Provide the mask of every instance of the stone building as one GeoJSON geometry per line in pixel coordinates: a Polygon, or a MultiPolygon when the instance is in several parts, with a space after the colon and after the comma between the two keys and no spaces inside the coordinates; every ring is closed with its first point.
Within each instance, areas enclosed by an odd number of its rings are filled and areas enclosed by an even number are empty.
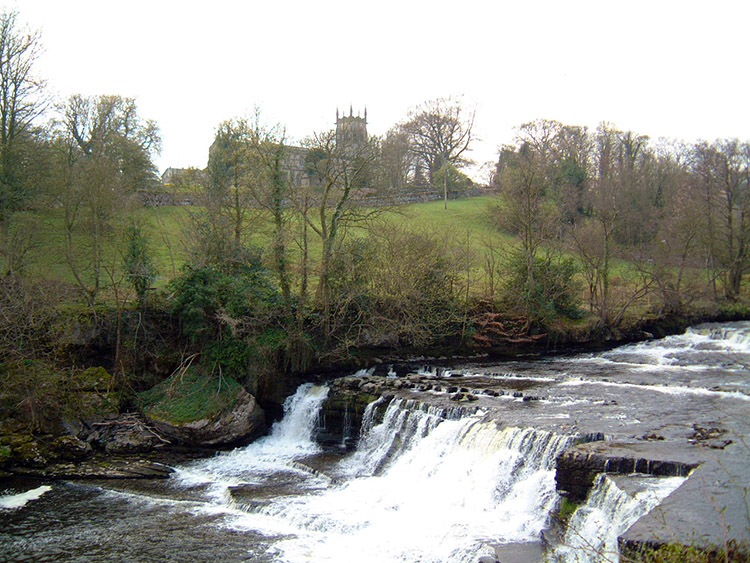
{"type": "Polygon", "coordinates": [[[338,108],[336,112],[336,142],[339,147],[346,147],[346,151],[354,153],[366,143],[368,139],[367,128],[367,111],[365,107],[364,118],[354,114],[351,105],[349,116],[339,114],[338,108]]]}
{"type": "MultiPolygon", "coordinates": [[[[367,112],[365,108],[364,116],[354,115],[351,106],[349,115],[340,115],[337,108],[336,115],[336,144],[340,147],[346,147],[345,153],[356,153],[363,144],[367,142],[368,137],[366,125],[367,121],[367,112]]],[[[294,185],[301,186],[308,186],[316,184],[318,180],[312,170],[308,158],[308,148],[288,144],[285,148],[285,159],[284,168],[288,169],[290,182],[294,185]]],[[[175,169],[167,169],[162,177],[162,183],[166,184],[175,175],[175,169]]],[[[209,149],[209,161],[215,149],[216,140],[209,149]]]]}

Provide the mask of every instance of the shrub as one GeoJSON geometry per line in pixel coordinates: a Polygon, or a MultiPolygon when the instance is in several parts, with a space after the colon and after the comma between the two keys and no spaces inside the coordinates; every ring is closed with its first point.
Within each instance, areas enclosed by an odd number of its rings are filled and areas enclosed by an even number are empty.
{"type": "Polygon", "coordinates": [[[258,259],[250,262],[208,266],[195,269],[188,267],[171,284],[172,291],[171,310],[180,317],[183,334],[194,344],[200,347],[204,354],[202,361],[206,369],[221,368],[225,374],[240,378],[246,370],[249,354],[246,336],[256,325],[265,323],[270,313],[269,309],[276,303],[276,291],[270,282],[267,271],[262,268],[258,259]]]}
{"type": "Polygon", "coordinates": [[[581,318],[582,312],[579,307],[578,292],[574,277],[577,272],[577,266],[572,258],[547,256],[534,258],[530,277],[525,256],[521,253],[516,253],[510,258],[509,273],[505,286],[505,299],[512,308],[520,309],[525,313],[530,325],[545,327],[555,318],[561,316],[574,319],[581,318]]]}

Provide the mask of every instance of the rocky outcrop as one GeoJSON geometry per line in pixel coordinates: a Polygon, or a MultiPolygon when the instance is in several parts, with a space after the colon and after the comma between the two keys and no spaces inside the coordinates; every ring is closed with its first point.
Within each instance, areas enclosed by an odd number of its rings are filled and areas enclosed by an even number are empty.
{"type": "MultiPolygon", "coordinates": [[[[325,445],[350,448],[356,446],[366,408],[372,402],[382,398],[383,407],[387,406],[388,402],[397,392],[404,397],[409,391],[422,392],[432,392],[439,394],[455,408],[462,408],[459,404],[475,402],[481,394],[498,396],[498,392],[492,390],[472,389],[437,380],[434,376],[413,373],[409,373],[401,377],[391,377],[375,375],[356,375],[337,378],[329,383],[330,389],[321,411],[321,423],[317,431],[316,440],[325,445]]],[[[475,410],[471,407],[467,407],[471,412],[475,410]]]]}
{"type": "Polygon", "coordinates": [[[200,447],[211,447],[224,446],[249,441],[260,436],[266,431],[264,411],[257,403],[254,397],[248,393],[244,389],[240,389],[233,404],[228,408],[201,419],[185,422],[174,422],[164,418],[160,418],[158,414],[151,412],[146,412],[146,420],[156,431],[159,435],[168,440],[184,445],[200,447]]]}
{"type": "Polygon", "coordinates": [[[74,463],[52,463],[42,467],[12,467],[11,472],[16,475],[52,479],[144,479],[165,478],[174,472],[170,467],[150,460],[139,458],[125,458],[97,457],[74,463]]]}
{"type": "Polygon", "coordinates": [[[0,466],[7,467],[35,467],[40,468],[56,462],[71,461],[78,461],[84,459],[90,455],[92,451],[90,444],[70,435],[57,436],[44,434],[38,435],[21,432],[0,435],[0,466]]]}
{"type": "Polygon", "coordinates": [[[346,381],[338,380],[334,381],[329,391],[328,396],[321,409],[320,422],[316,430],[315,438],[317,442],[329,446],[341,446],[349,449],[355,447],[359,434],[365,410],[368,404],[378,399],[380,390],[372,389],[360,391],[359,386],[354,378],[346,381]]]}
{"type": "Polygon", "coordinates": [[[621,443],[601,441],[580,444],[563,452],[556,460],[556,484],[558,492],[574,502],[581,502],[585,500],[597,474],[602,473],[611,473],[624,474],[639,473],[660,476],[685,476],[702,462],[700,452],[691,453],[683,447],[675,448],[663,443],[621,443]]]}
{"type": "Polygon", "coordinates": [[[705,455],[705,462],[692,472],[687,480],[661,503],[658,509],[641,518],[618,539],[622,555],[640,560],[639,554],[645,550],[667,546],[679,553],[682,545],[686,554],[692,549],[704,552],[707,561],[728,561],[750,561],[750,516],[748,512],[747,484],[750,480],[750,466],[748,462],[748,451],[745,444],[736,443],[727,447],[719,456],[708,448],[700,448],[705,455]]]}
{"type": "Polygon", "coordinates": [[[149,426],[142,416],[136,413],[125,413],[120,415],[92,421],[66,420],[64,424],[71,434],[91,445],[95,451],[103,451],[112,455],[144,453],[149,452],[156,448],[169,444],[168,440],[159,435],[155,429],[149,426]]]}

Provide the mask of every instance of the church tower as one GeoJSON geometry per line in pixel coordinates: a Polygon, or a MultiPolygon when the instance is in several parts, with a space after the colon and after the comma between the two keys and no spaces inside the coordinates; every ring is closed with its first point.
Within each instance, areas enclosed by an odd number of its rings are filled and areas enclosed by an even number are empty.
{"type": "Polygon", "coordinates": [[[336,114],[336,140],[337,146],[344,147],[347,152],[356,153],[368,140],[366,125],[367,125],[367,109],[364,110],[364,117],[360,117],[359,113],[355,116],[350,105],[350,112],[348,116],[339,114],[338,108],[336,114]]]}

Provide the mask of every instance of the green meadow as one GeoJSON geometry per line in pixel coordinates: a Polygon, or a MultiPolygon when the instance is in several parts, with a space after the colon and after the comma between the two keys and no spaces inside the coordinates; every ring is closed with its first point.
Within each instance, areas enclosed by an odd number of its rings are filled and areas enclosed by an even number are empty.
{"type": "MultiPolygon", "coordinates": [[[[489,196],[451,200],[446,210],[442,201],[404,205],[387,209],[375,220],[385,229],[391,225],[419,233],[442,238],[462,247],[478,252],[490,245],[501,247],[513,244],[516,239],[511,235],[501,232],[492,219],[492,207],[497,204],[497,198],[489,196]]],[[[188,260],[192,226],[203,210],[196,206],[139,207],[128,219],[139,224],[148,241],[149,253],[158,270],[157,287],[163,287],[178,274],[188,260]]],[[[23,222],[33,222],[35,235],[32,247],[26,258],[26,272],[34,276],[71,284],[75,281],[66,261],[66,248],[62,216],[60,209],[49,209],[35,214],[27,213],[23,222]]],[[[268,217],[259,210],[254,210],[248,228],[248,242],[263,252],[270,244],[272,226],[268,217]]],[[[119,271],[122,267],[121,246],[117,231],[125,225],[115,225],[110,238],[105,265],[119,271]]],[[[309,230],[309,252],[313,267],[320,256],[320,240],[309,230]]],[[[348,237],[365,237],[365,226],[357,226],[349,231],[348,237]]],[[[74,242],[82,250],[91,243],[85,235],[79,235],[74,242]]],[[[297,246],[292,240],[289,248],[293,255],[299,254],[297,246]]],[[[299,235],[302,227],[291,225],[292,235],[299,235]]]]}

